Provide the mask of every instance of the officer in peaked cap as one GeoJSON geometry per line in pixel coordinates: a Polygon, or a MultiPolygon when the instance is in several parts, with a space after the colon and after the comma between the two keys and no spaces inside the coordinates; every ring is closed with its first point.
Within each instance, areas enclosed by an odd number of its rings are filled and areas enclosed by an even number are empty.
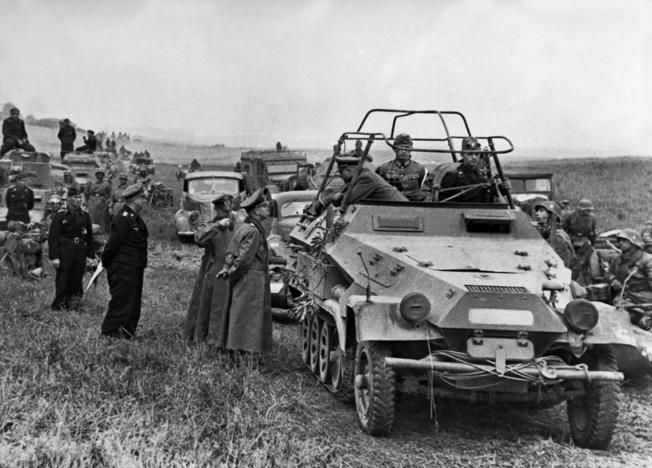
{"type": "Polygon", "coordinates": [[[224,319],[225,300],[229,292],[227,281],[223,278],[216,278],[217,273],[224,267],[227,250],[234,236],[236,227],[240,225],[232,210],[233,195],[222,193],[212,200],[215,211],[215,217],[211,220],[201,224],[195,234],[194,239],[197,245],[204,248],[205,250],[191,297],[185,320],[184,335],[187,342],[202,342],[208,338],[210,344],[218,344],[219,336],[224,332],[225,326],[224,319]]]}
{"type": "Polygon", "coordinates": [[[108,232],[109,228],[109,205],[112,199],[112,190],[111,183],[105,180],[105,170],[99,167],[95,172],[96,180],[87,183],[85,189],[85,196],[88,203],[88,210],[91,216],[93,224],[99,224],[103,233],[108,232]]]}
{"type": "Polygon", "coordinates": [[[76,309],[83,295],[82,280],[87,263],[94,263],[95,259],[94,242],[90,215],[81,209],[83,195],[77,188],[68,188],[67,208],[56,212],[50,224],[48,240],[49,256],[53,266],[56,270],[55,297],[51,305],[52,310],[76,309]]]}
{"type": "Polygon", "coordinates": [[[30,223],[30,216],[29,211],[33,209],[35,203],[33,190],[24,183],[25,175],[23,172],[18,172],[13,177],[15,183],[7,189],[5,196],[6,205],[8,209],[6,217],[6,221],[20,221],[26,223],[30,223]]]}
{"type": "Polygon", "coordinates": [[[376,173],[401,192],[411,201],[420,201],[425,198],[426,193],[421,191],[422,185],[426,179],[428,171],[423,165],[411,159],[411,152],[413,145],[410,135],[404,133],[397,135],[394,141],[394,145],[395,159],[382,165],[377,168],[376,173]]]}
{"type": "Polygon", "coordinates": [[[230,285],[228,307],[222,320],[223,325],[217,333],[216,345],[230,351],[232,355],[244,352],[251,353],[263,353],[271,350],[272,337],[271,298],[269,279],[269,254],[265,231],[262,223],[269,215],[269,203],[265,197],[262,189],[258,189],[240,205],[247,211],[247,217],[235,233],[228,247],[224,266],[217,276],[228,281],[230,285]]]}
{"type": "Polygon", "coordinates": [[[147,194],[143,184],[137,183],[126,188],[122,195],[125,201],[124,207],[113,217],[111,224],[111,234],[103,252],[102,259],[103,263],[106,267],[111,297],[105,317],[101,327],[101,334],[109,337],[130,339],[135,333],[140,318],[144,272],[147,265],[148,231],[147,227],[140,215],[141,210],[147,202],[147,194]]]}
{"type": "Polygon", "coordinates": [[[640,304],[652,303],[652,255],[643,252],[643,241],[639,233],[633,229],[624,229],[617,236],[621,253],[611,260],[607,278],[613,290],[619,293],[613,304],[629,311],[631,322],[648,331],[652,326],[652,321],[650,314],[633,306],[640,304]]]}
{"type": "Polygon", "coordinates": [[[511,189],[511,182],[506,178],[499,186],[500,191],[497,191],[495,185],[490,183],[486,176],[480,168],[480,156],[479,152],[482,148],[480,143],[476,137],[463,137],[461,144],[462,150],[462,162],[455,171],[445,174],[441,182],[440,199],[446,202],[448,198],[452,202],[481,203],[489,203],[499,196],[499,192],[504,193],[511,189]],[[479,185],[470,189],[464,188],[471,185],[479,185]],[[458,187],[462,187],[458,190],[450,190],[458,187]]]}

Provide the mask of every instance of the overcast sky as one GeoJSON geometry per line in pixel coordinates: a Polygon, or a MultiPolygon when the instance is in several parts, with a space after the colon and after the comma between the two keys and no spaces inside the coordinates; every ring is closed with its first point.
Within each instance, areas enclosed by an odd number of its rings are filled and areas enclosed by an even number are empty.
{"type": "Polygon", "coordinates": [[[553,1],[327,0],[0,0],[0,103],[11,101],[20,107],[23,116],[69,118],[83,128],[138,131],[147,135],[145,128],[167,129],[172,137],[185,134],[195,142],[236,146],[272,146],[279,140],[291,147],[330,147],[343,131],[354,130],[367,109],[378,107],[455,110],[465,113],[475,134],[506,134],[518,148],[555,147],[610,149],[619,154],[652,154],[652,1],[553,1]]]}

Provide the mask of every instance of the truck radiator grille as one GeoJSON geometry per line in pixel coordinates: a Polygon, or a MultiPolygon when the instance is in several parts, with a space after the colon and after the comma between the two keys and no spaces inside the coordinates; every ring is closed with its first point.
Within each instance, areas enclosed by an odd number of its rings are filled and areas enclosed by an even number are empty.
{"type": "Polygon", "coordinates": [[[506,286],[493,286],[471,285],[465,285],[466,289],[472,292],[498,293],[511,294],[529,294],[529,292],[526,288],[522,287],[506,286]]]}

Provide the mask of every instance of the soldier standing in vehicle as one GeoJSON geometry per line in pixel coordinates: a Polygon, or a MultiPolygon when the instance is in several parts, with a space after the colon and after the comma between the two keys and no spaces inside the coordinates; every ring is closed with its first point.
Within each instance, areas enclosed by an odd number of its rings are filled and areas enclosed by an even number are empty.
{"type": "Polygon", "coordinates": [[[9,151],[16,148],[22,149],[25,151],[31,152],[35,151],[34,146],[29,143],[24,121],[19,118],[20,110],[14,107],[10,111],[10,116],[3,121],[2,131],[3,135],[3,143],[0,149],[0,158],[9,151]]]}
{"type": "Polygon", "coordinates": [[[90,181],[86,184],[85,191],[85,197],[88,204],[88,210],[93,223],[99,225],[102,232],[107,232],[109,227],[109,201],[111,200],[112,190],[111,184],[108,181],[104,180],[105,172],[103,169],[97,169],[95,173],[96,177],[96,181],[90,181]]]}
{"type": "Polygon", "coordinates": [[[537,223],[537,229],[563,261],[565,267],[571,269],[577,261],[577,258],[570,239],[567,233],[560,228],[561,223],[559,206],[554,201],[543,201],[535,205],[535,219],[537,223]]]}
{"type": "Polygon", "coordinates": [[[462,162],[455,171],[447,173],[442,179],[441,184],[441,193],[440,198],[445,201],[453,195],[458,194],[450,202],[483,203],[492,203],[500,194],[499,192],[507,191],[511,190],[511,183],[507,178],[500,185],[500,190],[496,189],[495,185],[491,184],[486,175],[480,170],[479,166],[481,146],[480,142],[474,137],[464,137],[462,140],[462,162]],[[481,186],[470,188],[463,188],[473,185],[481,185],[481,186]],[[460,190],[443,190],[460,187],[460,190]]]}
{"type": "Polygon", "coordinates": [[[128,187],[128,175],[124,172],[119,175],[119,182],[117,187],[112,191],[111,201],[111,218],[117,214],[121,210],[124,205],[123,193],[128,187]]]}
{"type": "Polygon", "coordinates": [[[579,201],[576,210],[569,214],[563,221],[563,228],[570,236],[576,251],[582,246],[587,239],[593,245],[597,236],[597,223],[592,213],[594,210],[594,204],[588,199],[583,199],[579,201]]]}
{"type": "Polygon", "coordinates": [[[652,319],[649,312],[642,308],[636,308],[631,306],[647,304],[649,308],[652,303],[652,255],[643,252],[643,242],[639,233],[633,229],[624,229],[617,236],[621,253],[611,261],[607,277],[613,291],[619,292],[613,302],[615,306],[625,308],[630,314],[631,322],[646,330],[652,328],[652,319]]]}
{"type": "Polygon", "coordinates": [[[265,232],[261,222],[269,216],[269,203],[263,195],[262,189],[258,189],[240,205],[248,214],[241,227],[236,231],[227,251],[225,265],[217,276],[226,279],[230,286],[228,300],[217,337],[217,345],[228,350],[233,354],[244,352],[262,353],[270,351],[272,346],[272,330],[271,297],[269,277],[269,255],[265,232]]]}
{"type": "Polygon", "coordinates": [[[56,270],[56,291],[54,300],[51,306],[52,310],[58,310],[76,308],[83,295],[82,279],[87,263],[93,264],[95,259],[94,242],[90,215],[81,209],[83,194],[71,188],[68,193],[67,209],[58,211],[51,222],[48,239],[49,255],[53,266],[56,270]]]}
{"type": "Polygon", "coordinates": [[[102,335],[109,337],[130,339],[135,333],[141,314],[142,293],[144,273],[147,263],[148,229],[139,213],[147,202],[147,196],[142,184],[134,184],[126,189],[123,193],[125,204],[122,209],[112,220],[110,237],[105,246],[102,256],[102,261],[107,270],[107,274],[111,297],[101,329],[102,335]]]}
{"type": "Polygon", "coordinates": [[[34,191],[24,183],[25,175],[22,171],[14,175],[15,184],[6,190],[5,200],[8,211],[6,217],[6,221],[20,221],[24,223],[30,223],[30,218],[29,211],[34,208],[34,191]]]}
{"type": "Polygon", "coordinates": [[[212,201],[215,211],[215,216],[212,221],[202,224],[198,229],[194,237],[196,245],[205,249],[200,268],[194,287],[186,317],[184,334],[187,342],[203,342],[207,336],[211,343],[216,343],[224,311],[225,300],[227,295],[227,282],[222,278],[217,278],[216,274],[224,267],[227,250],[234,235],[236,226],[236,218],[232,210],[233,195],[221,194],[212,201]]]}
{"type": "Polygon", "coordinates": [[[74,142],[76,139],[76,132],[74,127],[70,124],[70,120],[66,117],[63,121],[57,136],[61,143],[61,148],[60,155],[62,158],[68,153],[74,151],[74,142]]]}
{"type": "Polygon", "coordinates": [[[423,165],[411,159],[411,152],[413,145],[410,135],[403,133],[396,136],[394,144],[395,159],[382,165],[377,168],[376,173],[401,192],[411,201],[420,201],[424,199],[426,194],[421,191],[421,187],[427,176],[428,171],[423,165]]]}

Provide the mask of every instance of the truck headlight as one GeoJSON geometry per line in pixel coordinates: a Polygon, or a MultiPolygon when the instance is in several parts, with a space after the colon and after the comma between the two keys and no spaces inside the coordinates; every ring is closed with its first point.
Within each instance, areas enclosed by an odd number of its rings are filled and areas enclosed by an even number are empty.
{"type": "Polygon", "coordinates": [[[595,305],[586,299],[575,299],[568,303],[564,310],[564,317],[569,327],[574,331],[580,333],[590,330],[597,325],[599,318],[599,314],[595,305]]]}
{"type": "Polygon", "coordinates": [[[410,293],[401,300],[399,307],[400,314],[405,320],[411,323],[417,323],[423,320],[430,312],[430,304],[427,298],[422,293],[410,293]]]}
{"type": "Polygon", "coordinates": [[[195,225],[199,220],[199,216],[200,218],[199,212],[195,211],[193,211],[188,215],[188,219],[190,223],[190,224],[195,225]]]}

